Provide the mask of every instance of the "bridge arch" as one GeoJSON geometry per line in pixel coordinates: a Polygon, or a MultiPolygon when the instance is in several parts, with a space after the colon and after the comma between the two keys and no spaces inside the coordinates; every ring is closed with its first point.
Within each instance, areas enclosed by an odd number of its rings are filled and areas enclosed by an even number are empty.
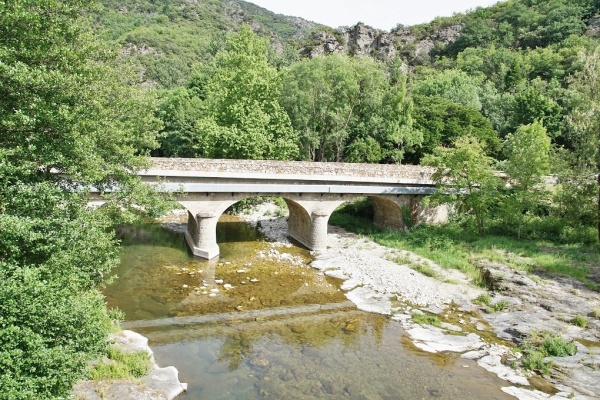
{"type": "Polygon", "coordinates": [[[184,196],[177,201],[188,210],[188,228],[184,236],[194,255],[202,258],[211,259],[219,255],[219,247],[217,243],[216,232],[217,223],[221,215],[232,205],[247,198],[262,196],[275,196],[282,197],[286,203],[289,211],[288,226],[288,235],[311,250],[320,250],[326,248],[327,236],[327,224],[330,216],[337,207],[350,199],[346,198],[341,199],[339,195],[314,195],[288,193],[284,195],[269,193],[214,193],[210,194],[184,196]]]}

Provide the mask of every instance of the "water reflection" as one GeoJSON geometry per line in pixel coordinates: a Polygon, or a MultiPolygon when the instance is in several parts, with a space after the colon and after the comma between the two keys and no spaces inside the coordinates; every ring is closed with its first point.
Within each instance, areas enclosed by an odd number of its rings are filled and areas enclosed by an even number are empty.
{"type": "Polygon", "coordinates": [[[503,382],[478,367],[472,362],[448,355],[434,357],[415,350],[406,339],[399,323],[378,315],[359,311],[345,299],[337,281],[319,274],[308,266],[308,252],[295,247],[277,247],[259,240],[255,229],[234,221],[219,225],[221,257],[210,262],[190,259],[183,236],[152,227],[130,228],[122,231],[125,247],[121,265],[116,272],[121,278],[106,289],[107,303],[125,310],[127,321],[124,325],[146,335],[160,365],[175,365],[180,372],[181,381],[189,383],[189,391],[183,399],[226,399],[291,398],[413,399],[428,398],[455,399],[496,399],[511,398],[500,391],[503,382]]]}

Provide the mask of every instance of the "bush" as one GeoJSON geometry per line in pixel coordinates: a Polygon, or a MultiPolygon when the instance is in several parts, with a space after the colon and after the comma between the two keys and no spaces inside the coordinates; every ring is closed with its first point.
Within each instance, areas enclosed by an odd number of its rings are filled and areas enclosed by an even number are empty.
{"type": "Polygon", "coordinates": [[[576,315],[571,321],[572,324],[574,325],[585,329],[586,328],[588,324],[588,318],[582,315],[576,315]]]}
{"type": "Polygon", "coordinates": [[[146,375],[149,371],[151,367],[151,358],[149,353],[145,351],[129,352],[125,352],[115,347],[110,347],[108,351],[108,362],[102,362],[93,366],[90,372],[90,376],[92,380],[115,379],[137,379],[146,375]]]}
{"type": "Polygon", "coordinates": [[[415,323],[422,325],[430,325],[438,327],[441,325],[441,321],[440,321],[439,317],[433,314],[425,313],[418,313],[414,312],[416,313],[412,313],[412,318],[415,323]]]}
{"type": "Polygon", "coordinates": [[[577,348],[573,341],[569,342],[565,342],[560,336],[547,331],[532,332],[529,338],[523,343],[522,348],[524,355],[522,362],[523,367],[529,370],[536,370],[544,374],[549,374],[549,369],[552,364],[548,361],[544,361],[544,358],[550,356],[560,357],[569,356],[576,354],[577,348]]]}

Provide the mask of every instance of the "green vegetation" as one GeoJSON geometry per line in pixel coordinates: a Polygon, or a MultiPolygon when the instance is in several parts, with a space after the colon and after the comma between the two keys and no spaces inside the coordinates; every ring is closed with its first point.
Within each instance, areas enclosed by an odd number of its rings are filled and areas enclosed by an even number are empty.
{"type": "Polygon", "coordinates": [[[574,342],[566,342],[559,336],[550,332],[544,331],[539,332],[532,332],[530,336],[524,342],[521,346],[523,354],[522,364],[525,369],[537,371],[547,376],[550,373],[551,361],[544,361],[544,358],[550,356],[559,357],[570,356],[575,354],[577,350],[576,346],[574,342]]]}
{"type": "Polygon", "coordinates": [[[411,315],[414,322],[421,325],[430,325],[434,326],[439,327],[441,326],[441,322],[438,316],[429,313],[413,312],[411,315]]]}
{"type": "Polygon", "coordinates": [[[479,295],[473,302],[480,305],[486,306],[490,306],[491,304],[491,297],[488,293],[484,293],[484,294],[479,295]]]}
{"type": "Polygon", "coordinates": [[[487,307],[485,311],[489,313],[502,311],[510,308],[510,303],[504,299],[497,302],[493,303],[491,297],[488,293],[480,294],[476,299],[473,300],[474,303],[487,307]]]}
{"type": "Polygon", "coordinates": [[[410,265],[411,268],[419,272],[424,275],[434,278],[435,278],[439,277],[435,270],[428,265],[426,264],[416,264],[414,263],[410,265]]]}
{"type": "Polygon", "coordinates": [[[457,221],[441,226],[419,226],[407,232],[378,228],[373,226],[368,216],[360,216],[360,203],[368,209],[367,200],[356,204],[343,206],[334,212],[330,219],[330,223],[343,227],[351,231],[368,237],[380,244],[393,248],[411,251],[434,262],[444,268],[458,269],[465,273],[476,283],[483,285],[479,266],[491,261],[503,263],[516,269],[538,274],[543,274],[569,276],[582,282],[591,288],[598,288],[598,284],[589,278],[597,262],[599,246],[593,243],[595,234],[591,228],[582,236],[583,232],[574,232],[566,226],[552,225],[550,230],[546,224],[534,220],[525,224],[522,234],[528,240],[520,240],[505,234],[505,225],[501,222],[492,222],[488,234],[480,235],[473,231],[470,227],[457,221]]]}
{"type": "MultiPolygon", "coordinates": [[[[374,210],[367,203],[346,206],[330,220],[387,246],[410,250],[446,268],[459,268],[481,284],[479,266],[491,260],[534,273],[570,276],[596,290],[600,229],[600,39],[585,26],[600,9],[599,0],[514,0],[412,27],[398,27],[392,34],[399,47],[397,58],[376,60],[344,54],[302,60],[300,48],[318,45],[313,23],[297,23],[242,1],[103,0],[94,8],[82,0],[27,0],[0,3],[0,264],[0,399],[64,398],[75,380],[84,375],[87,362],[107,352],[106,336],[111,321],[97,288],[118,260],[117,243],[110,227],[121,221],[160,211],[166,203],[130,173],[147,166],[147,154],[190,157],[255,158],[386,163],[425,163],[438,167],[435,177],[440,189],[432,202],[449,202],[455,209],[455,221],[443,227],[415,226],[410,208],[402,210],[409,232],[382,230],[365,223],[374,210]],[[89,211],[85,188],[92,185],[104,190],[118,186],[121,190],[106,194],[108,206],[89,211]],[[415,54],[418,40],[435,40],[432,54],[415,54]],[[549,172],[559,177],[558,184],[545,189],[542,177],[549,172]],[[105,27],[101,36],[111,45],[96,36],[97,26],[105,27]],[[499,180],[497,170],[504,172],[506,181],[499,180]]],[[[530,351],[529,366],[543,370],[543,355],[557,353],[552,343],[530,351]]],[[[482,297],[479,301],[497,312],[509,305],[482,297]]],[[[415,265],[423,274],[434,274],[426,265],[415,265]]],[[[580,315],[575,324],[585,326],[588,319],[580,315]]],[[[329,29],[340,41],[344,35],[329,29]]]]}
{"type": "Polygon", "coordinates": [[[571,323],[574,325],[585,329],[587,327],[588,323],[588,318],[582,315],[578,314],[571,320],[571,323]]]}
{"type": "Polygon", "coordinates": [[[510,307],[510,303],[506,300],[501,300],[491,305],[491,309],[495,312],[497,312],[505,310],[509,308],[510,307]]]}
{"type": "Polygon", "coordinates": [[[600,308],[594,308],[591,313],[594,318],[600,318],[600,308]]]}
{"type": "Polygon", "coordinates": [[[98,0],[99,7],[91,14],[97,24],[104,29],[104,37],[120,44],[136,64],[142,66],[145,81],[158,87],[170,89],[187,85],[195,64],[209,62],[216,53],[224,46],[225,33],[239,30],[240,24],[252,24],[261,36],[274,38],[275,43],[284,43],[284,47],[307,37],[318,25],[310,22],[296,23],[293,18],[275,14],[251,3],[240,1],[227,2],[219,0],[207,0],[188,2],[173,0],[154,1],[150,0],[98,0]]]}
{"type": "Polygon", "coordinates": [[[92,380],[127,379],[138,379],[146,375],[149,371],[152,365],[150,354],[146,351],[128,352],[122,351],[115,347],[110,347],[107,352],[107,360],[103,360],[92,367],[89,373],[92,380]]]}
{"type": "Polygon", "coordinates": [[[154,145],[160,122],[153,117],[155,103],[152,94],[138,89],[134,71],[115,57],[115,51],[94,36],[87,20],[81,17],[88,4],[82,0],[59,1],[34,0],[17,2],[4,2],[0,7],[0,174],[0,331],[0,400],[65,398],[76,380],[84,376],[88,363],[106,351],[111,321],[97,287],[119,259],[117,242],[110,228],[114,210],[130,210],[129,216],[139,212],[128,206],[135,204],[154,211],[160,202],[130,173],[145,166],[147,161],[143,156],[154,145]],[[101,189],[119,185],[122,190],[112,195],[109,207],[91,210],[87,206],[86,185],[94,185],[101,189]]]}

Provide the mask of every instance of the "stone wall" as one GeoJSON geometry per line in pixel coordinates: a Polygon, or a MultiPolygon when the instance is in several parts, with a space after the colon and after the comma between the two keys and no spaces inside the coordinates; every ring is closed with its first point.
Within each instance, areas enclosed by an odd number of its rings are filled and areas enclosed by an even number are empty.
{"type": "Polygon", "coordinates": [[[434,168],[409,165],[342,163],[282,161],[203,159],[168,158],[152,158],[153,168],[162,170],[240,173],[257,173],[287,175],[308,175],[356,177],[365,178],[371,177],[376,178],[386,178],[413,179],[421,181],[430,181],[434,168]]]}

